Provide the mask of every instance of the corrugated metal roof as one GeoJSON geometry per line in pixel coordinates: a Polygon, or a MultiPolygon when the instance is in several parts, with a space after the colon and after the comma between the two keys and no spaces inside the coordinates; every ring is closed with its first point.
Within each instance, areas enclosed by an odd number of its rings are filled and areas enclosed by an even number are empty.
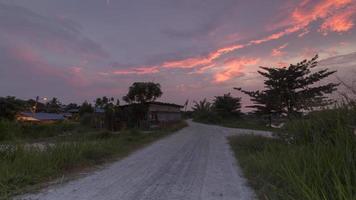
{"type": "MultiPolygon", "coordinates": [[[[157,102],[146,102],[145,104],[162,105],[176,107],[183,108],[184,106],[176,104],[171,103],[157,102]]],[[[120,106],[121,107],[125,107],[138,104],[140,103],[134,103],[132,104],[128,104],[120,106]]]]}
{"type": "Polygon", "coordinates": [[[49,113],[40,112],[36,113],[28,112],[22,112],[21,114],[25,116],[32,117],[41,121],[42,120],[63,120],[65,119],[63,114],[49,113]]]}

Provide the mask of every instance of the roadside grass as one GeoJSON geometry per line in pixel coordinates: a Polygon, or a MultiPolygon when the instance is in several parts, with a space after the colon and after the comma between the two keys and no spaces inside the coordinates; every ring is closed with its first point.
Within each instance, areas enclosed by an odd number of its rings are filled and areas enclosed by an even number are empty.
{"type": "Polygon", "coordinates": [[[231,146],[242,169],[250,184],[255,190],[259,198],[265,200],[345,200],[356,200],[356,138],[349,124],[353,122],[356,112],[351,108],[339,108],[337,109],[321,111],[310,115],[306,119],[294,120],[287,124],[286,133],[277,138],[267,138],[252,135],[236,136],[229,138],[231,146]]]}
{"type": "Polygon", "coordinates": [[[149,133],[145,133],[137,130],[126,130],[119,134],[113,134],[109,132],[105,132],[91,133],[79,140],[75,139],[70,142],[69,138],[64,142],[60,142],[52,146],[48,146],[45,150],[34,147],[27,148],[22,144],[17,144],[15,148],[11,148],[5,151],[0,151],[0,199],[7,199],[26,190],[29,186],[33,186],[62,176],[67,173],[79,168],[80,169],[103,163],[110,160],[124,157],[133,151],[158,139],[168,135],[186,126],[186,122],[181,122],[149,133]]]}
{"type": "Polygon", "coordinates": [[[70,132],[86,132],[91,129],[83,126],[78,123],[74,122],[64,122],[49,124],[31,124],[21,123],[13,121],[0,120],[0,142],[6,142],[26,140],[34,140],[44,138],[52,137],[56,136],[70,132]]]}
{"type": "Polygon", "coordinates": [[[257,130],[272,131],[276,131],[276,128],[268,127],[264,121],[254,118],[247,118],[241,117],[243,118],[229,118],[209,119],[199,119],[197,118],[193,119],[193,121],[201,123],[216,125],[232,128],[249,129],[257,130]]]}

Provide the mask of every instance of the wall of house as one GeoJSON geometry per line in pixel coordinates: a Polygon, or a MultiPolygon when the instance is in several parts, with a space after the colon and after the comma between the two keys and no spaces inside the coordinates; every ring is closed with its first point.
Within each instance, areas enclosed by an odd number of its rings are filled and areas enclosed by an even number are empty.
{"type": "Polygon", "coordinates": [[[181,120],[181,113],[179,112],[157,112],[157,117],[159,122],[170,122],[177,121],[181,120]]]}
{"type": "Polygon", "coordinates": [[[162,105],[150,104],[149,107],[149,112],[180,112],[180,108],[178,107],[171,106],[167,105],[162,105]]]}

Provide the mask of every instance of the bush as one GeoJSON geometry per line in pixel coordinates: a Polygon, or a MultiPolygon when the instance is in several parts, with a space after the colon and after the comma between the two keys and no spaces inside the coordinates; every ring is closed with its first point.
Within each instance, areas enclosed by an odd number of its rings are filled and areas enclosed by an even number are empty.
{"type": "Polygon", "coordinates": [[[213,112],[208,112],[204,113],[198,113],[194,114],[194,116],[193,120],[197,122],[208,123],[213,124],[217,124],[222,121],[222,117],[213,112]]]}
{"type": "Polygon", "coordinates": [[[80,117],[80,121],[81,125],[88,127],[92,127],[93,125],[93,115],[89,113],[84,113],[86,114],[82,114],[84,115],[80,117]]]}
{"type": "Polygon", "coordinates": [[[63,122],[59,122],[61,123],[47,124],[23,124],[22,127],[22,136],[25,138],[30,138],[35,139],[40,138],[51,137],[75,130],[78,126],[79,125],[75,123],[63,122]]]}
{"type": "Polygon", "coordinates": [[[286,129],[288,133],[278,135],[284,136],[279,139],[275,139],[252,136],[242,136],[231,138],[230,143],[235,152],[241,166],[250,183],[255,189],[261,199],[302,200],[347,200],[356,199],[356,138],[352,130],[349,126],[355,116],[354,108],[346,107],[331,110],[327,110],[311,113],[306,119],[293,120],[288,123],[286,129]]]}
{"type": "Polygon", "coordinates": [[[9,140],[14,140],[17,136],[21,134],[22,131],[20,126],[18,123],[10,121],[4,120],[0,120],[0,141],[9,140]]]}
{"type": "Polygon", "coordinates": [[[356,121],[356,107],[341,106],[336,108],[314,112],[311,113],[302,119],[298,119],[292,120],[286,123],[284,130],[277,135],[289,142],[299,144],[309,143],[324,142],[322,143],[329,142],[334,143],[339,138],[344,138],[338,134],[349,134],[356,121]],[[347,129],[344,131],[340,131],[340,128],[347,129]]]}
{"type": "Polygon", "coordinates": [[[0,151],[0,199],[7,199],[27,186],[47,181],[60,176],[67,171],[100,163],[115,156],[121,157],[126,155],[141,146],[149,143],[177,130],[187,125],[184,123],[179,123],[165,129],[163,129],[147,134],[143,134],[137,130],[130,133],[130,132],[114,135],[107,132],[97,132],[85,135],[85,137],[81,137],[79,141],[75,142],[71,141],[67,141],[63,143],[58,143],[53,146],[48,146],[46,150],[34,147],[25,147],[20,144],[12,146],[10,150],[0,151]]]}
{"type": "Polygon", "coordinates": [[[9,141],[19,139],[34,139],[50,137],[56,136],[67,132],[74,131],[81,131],[82,128],[76,123],[67,122],[63,122],[51,124],[31,124],[21,123],[10,121],[0,121],[0,141],[9,141]]]}

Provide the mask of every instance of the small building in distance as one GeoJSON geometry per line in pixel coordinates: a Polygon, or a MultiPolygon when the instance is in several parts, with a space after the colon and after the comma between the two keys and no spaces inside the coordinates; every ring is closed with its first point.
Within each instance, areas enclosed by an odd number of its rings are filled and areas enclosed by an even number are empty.
{"type": "Polygon", "coordinates": [[[57,122],[65,120],[65,116],[62,114],[51,113],[39,112],[35,113],[29,112],[20,112],[16,117],[17,121],[24,122],[44,123],[50,123],[57,122]]]}
{"type": "Polygon", "coordinates": [[[182,119],[181,113],[181,109],[183,106],[175,104],[170,103],[156,102],[149,102],[142,104],[137,104],[137,103],[120,106],[122,114],[121,118],[123,122],[129,124],[133,121],[136,121],[140,127],[152,127],[176,122],[182,119]],[[135,115],[138,119],[132,119],[135,115]]]}

